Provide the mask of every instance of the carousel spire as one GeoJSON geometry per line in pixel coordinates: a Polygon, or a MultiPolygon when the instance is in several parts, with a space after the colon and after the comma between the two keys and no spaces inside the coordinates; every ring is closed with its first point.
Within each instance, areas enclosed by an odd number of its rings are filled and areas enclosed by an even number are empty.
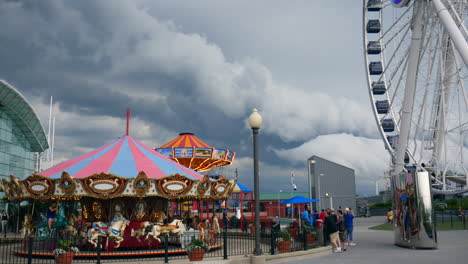
{"type": "Polygon", "coordinates": [[[129,131],[130,115],[130,110],[131,109],[127,108],[126,115],[126,136],[129,136],[129,131]]]}

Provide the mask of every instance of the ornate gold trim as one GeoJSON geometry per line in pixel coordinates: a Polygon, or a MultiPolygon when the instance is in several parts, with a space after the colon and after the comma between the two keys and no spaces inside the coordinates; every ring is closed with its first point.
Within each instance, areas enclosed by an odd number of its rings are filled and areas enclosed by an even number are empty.
{"type": "Polygon", "coordinates": [[[194,183],[194,181],[182,175],[176,174],[174,175],[165,177],[157,180],[157,184],[158,190],[163,196],[170,198],[174,198],[177,196],[181,196],[185,194],[190,191],[194,183]]]}
{"type": "Polygon", "coordinates": [[[205,194],[210,188],[210,180],[209,175],[205,175],[202,180],[199,181],[197,187],[197,191],[198,195],[205,195],[205,194]]]}
{"type": "Polygon", "coordinates": [[[228,179],[224,178],[221,178],[211,183],[211,196],[218,199],[224,196],[228,191],[230,186],[229,187],[229,183],[228,179]]]}
{"type": "Polygon", "coordinates": [[[6,195],[10,200],[18,200],[22,199],[23,196],[22,189],[21,185],[22,183],[18,181],[18,179],[11,175],[10,176],[10,180],[3,178],[2,181],[3,188],[6,195]]]}
{"type": "Polygon", "coordinates": [[[54,181],[52,179],[39,175],[35,174],[35,175],[30,176],[24,180],[23,181],[27,191],[31,194],[34,195],[45,196],[49,196],[54,193],[55,189],[54,181]]]}
{"type": "Polygon", "coordinates": [[[134,189],[137,195],[141,197],[146,195],[151,185],[151,181],[147,176],[144,171],[141,171],[135,179],[134,178],[133,185],[134,189]]]}
{"type": "Polygon", "coordinates": [[[76,188],[76,183],[75,179],[71,177],[68,173],[64,171],[62,174],[61,178],[58,181],[58,185],[59,187],[65,194],[70,195],[73,193],[76,188]]]}
{"type": "Polygon", "coordinates": [[[123,178],[110,174],[103,173],[99,174],[95,174],[81,180],[86,191],[96,198],[104,199],[108,199],[113,198],[118,195],[122,193],[126,186],[128,179],[123,178]]]}

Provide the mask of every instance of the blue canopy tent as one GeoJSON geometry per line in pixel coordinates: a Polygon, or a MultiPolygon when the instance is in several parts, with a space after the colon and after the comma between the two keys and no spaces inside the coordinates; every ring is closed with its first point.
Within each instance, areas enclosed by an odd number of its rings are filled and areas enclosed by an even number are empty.
{"type": "Polygon", "coordinates": [[[279,203],[282,204],[295,204],[304,203],[317,202],[321,200],[317,199],[311,199],[301,196],[295,196],[295,197],[285,200],[279,203]]]}
{"type": "MultiPolygon", "coordinates": [[[[321,200],[317,199],[311,199],[301,196],[296,196],[289,199],[285,200],[279,203],[282,204],[299,204],[304,203],[317,202],[321,200]]],[[[301,230],[301,221],[297,221],[299,222],[299,227],[301,230]]]]}

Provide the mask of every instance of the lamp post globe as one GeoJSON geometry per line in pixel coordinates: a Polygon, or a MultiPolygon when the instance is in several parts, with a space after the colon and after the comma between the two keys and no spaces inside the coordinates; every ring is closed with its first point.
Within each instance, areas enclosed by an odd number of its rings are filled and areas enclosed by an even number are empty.
{"type": "Polygon", "coordinates": [[[257,109],[255,108],[254,108],[248,120],[249,124],[252,129],[260,129],[262,124],[262,118],[260,114],[259,114],[257,109]]]}
{"type": "Polygon", "coordinates": [[[254,189],[255,211],[255,247],[253,252],[254,256],[260,256],[263,254],[260,245],[260,214],[259,210],[260,206],[259,199],[259,180],[258,163],[259,165],[258,158],[258,133],[260,128],[262,124],[262,116],[258,113],[257,109],[254,109],[249,117],[248,121],[253,133],[253,154],[254,162],[253,160],[254,178],[254,189]]]}

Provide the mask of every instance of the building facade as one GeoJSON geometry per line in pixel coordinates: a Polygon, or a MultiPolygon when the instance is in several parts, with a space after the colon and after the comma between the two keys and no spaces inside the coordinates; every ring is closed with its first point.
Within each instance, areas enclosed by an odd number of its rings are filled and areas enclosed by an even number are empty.
{"type": "Polygon", "coordinates": [[[22,178],[30,176],[34,171],[36,167],[36,153],[44,152],[48,147],[47,139],[42,126],[37,116],[32,107],[20,92],[4,81],[0,80],[0,178],[12,175],[18,178],[22,178]]]}
{"type": "Polygon", "coordinates": [[[338,209],[340,207],[345,210],[346,207],[356,209],[356,194],[355,173],[353,169],[344,166],[317,156],[312,156],[307,160],[308,166],[308,174],[309,194],[312,199],[319,199],[320,201],[312,204],[312,208],[318,210],[328,208],[338,209]]]}
{"type": "Polygon", "coordinates": [[[283,192],[264,192],[260,193],[260,211],[265,212],[265,216],[268,218],[276,217],[285,218],[299,218],[300,213],[304,210],[304,204],[279,204],[283,201],[292,198],[296,196],[302,196],[307,197],[309,193],[305,192],[298,192],[287,191],[283,192]]]}

